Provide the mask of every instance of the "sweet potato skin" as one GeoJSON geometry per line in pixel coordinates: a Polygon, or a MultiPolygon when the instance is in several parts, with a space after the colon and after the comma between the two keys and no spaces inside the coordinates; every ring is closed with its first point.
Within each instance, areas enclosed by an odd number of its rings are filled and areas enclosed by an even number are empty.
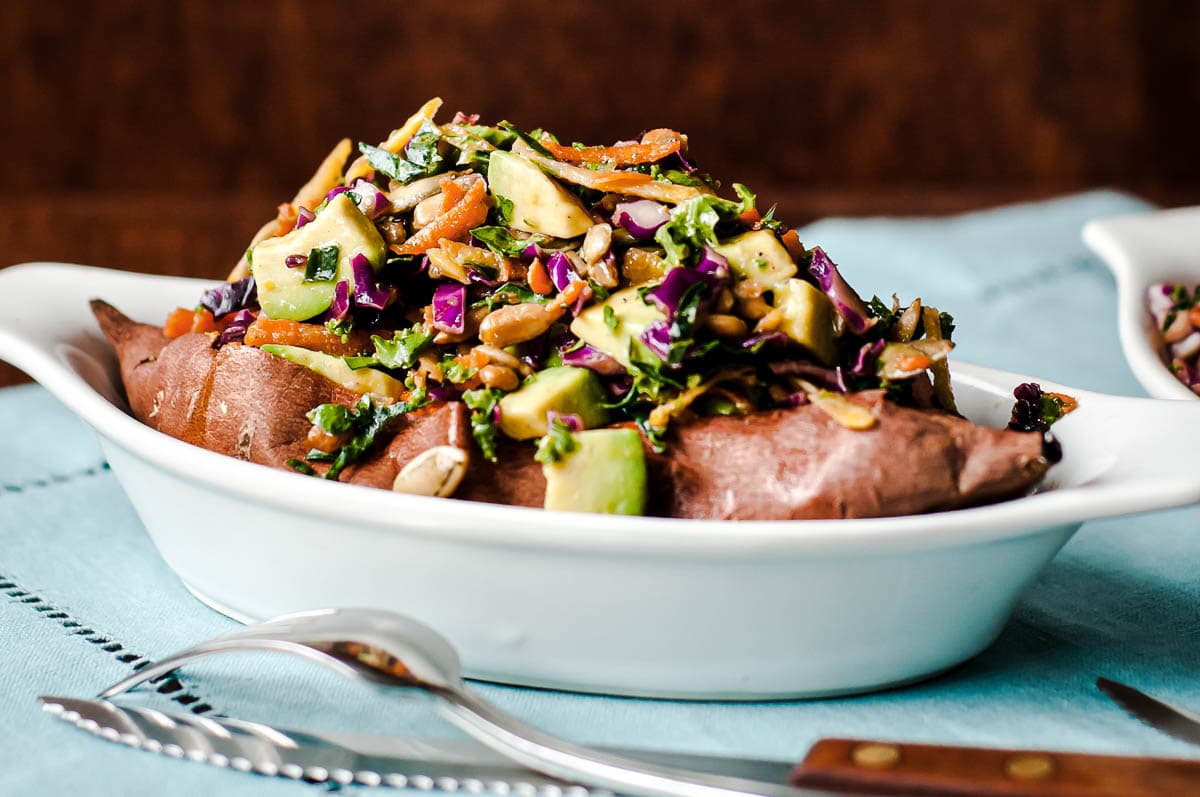
{"type": "MultiPolygon", "coordinates": [[[[982,428],[950,414],[899,407],[884,400],[881,390],[853,396],[877,417],[877,425],[866,431],[849,431],[815,406],[761,412],[750,416],[703,418],[677,428],[665,455],[647,449],[653,513],[672,517],[740,520],[846,518],[912,514],[962,507],[1015,496],[1039,482],[1047,468],[1040,435],[982,428]]],[[[307,411],[321,403],[354,404],[360,397],[304,367],[239,343],[212,349],[213,334],[190,333],[170,341],[158,327],[133,322],[107,303],[95,301],[92,309],[117,353],[133,416],[161,432],[220,453],[279,468],[309,451],[307,411]]],[[[341,474],[344,482],[389,489],[398,471],[420,452],[434,445],[453,445],[470,452],[470,466],[455,498],[532,507],[542,506],[546,482],[529,444],[500,438],[498,464],[485,461],[470,439],[467,410],[459,401],[430,406],[397,420],[373,452],[341,474]]]]}
{"type": "Polygon", "coordinates": [[[842,427],[823,411],[811,405],[744,416],[707,418],[677,429],[666,456],[651,454],[648,464],[657,501],[652,510],[666,516],[740,520],[856,518],[914,514],[961,507],[1018,495],[1038,482],[1047,468],[1040,435],[985,428],[949,414],[900,407],[884,400],[881,390],[856,394],[852,399],[869,408],[878,421],[872,429],[856,431],[842,427]]]}

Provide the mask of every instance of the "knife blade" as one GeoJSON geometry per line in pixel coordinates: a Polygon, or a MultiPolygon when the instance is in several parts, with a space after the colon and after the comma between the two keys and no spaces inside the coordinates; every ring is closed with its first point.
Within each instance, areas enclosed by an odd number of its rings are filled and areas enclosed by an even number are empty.
{"type": "Polygon", "coordinates": [[[1096,680],[1097,687],[1133,717],[1143,723],[1177,739],[1200,746],[1200,715],[1183,708],[1158,699],[1128,685],[1099,676],[1096,680]]]}
{"type": "MultiPolygon", "coordinates": [[[[167,755],[263,775],[371,786],[413,787],[446,792],[504,791],[524,795],[610,797],[611,792],[562,781],[524,768],[473,740],[410,738],[334,732],[300,731],[241,720],[169,713],[143,707],[119,706],[107,701],[41,696],[44,710],[103,739],[167,755]]],[[[760,781],[776,789],[786,783],[793,765],[779,761],[729,758],[659,751],[604,748],[608,751],[652,763],[760,781]]],[[[796,797],[820,797],[832,794],[824,790],[795,788],[796,797]]]]}
{"type": "MultiPolygon", "coordinates": [[[[372,786],[410,786],[429,791],[478,793],[492,791],[529,797],[613,797],[612,793],[533,773],[471,740],[418,739],[360,734],[296,731],[233,719],[174,714],[90,700],[42,696],[44,709],[101,738],[158,753],[264,775],[372,786]]],[[[755,795],[752,779],[767,793],[781,794],[781,788],[797,797],[832,797],[836,794],[880,795],[921,794],[931,797],[967,797],[984,793],[1000,797],[1170,797],[1196,793],[1194,786],[1200,783],[1200,760],[1173,760],[1028,750],[1011,750],[844,739],[822,739],[794,769],[779,761],[737,759],[640,750],[608,749],[628,757],[679,768],[744,778],[748,784],[737,793],[755,795]]]]}

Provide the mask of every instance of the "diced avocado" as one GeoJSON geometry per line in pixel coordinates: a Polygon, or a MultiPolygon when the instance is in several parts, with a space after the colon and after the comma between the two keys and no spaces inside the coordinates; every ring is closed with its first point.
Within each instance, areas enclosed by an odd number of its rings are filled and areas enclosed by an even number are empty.
{"type": "Polygon", "coordinates": [[[304,226],[285,235],[264,240],[252,248],[251,269],[256,282],[260,304],[267,317],[300,321],[308,319],[328,309],[332,302],[336,281],[348,280],[353,288],[352,260],[356,254],[364,254],[376,271],[383,263],[386,247],[382,238],[372,222],[364,215],[345,192],[334,197],[315,219],[304,226]],[[339,247],[337,273],[333,280],[304,282],[305,267],[289,268],[284,261],[291,255],[309,255],[309,251],[335,244],[339,247]]]}
{"type": "Polygon", "coordinates": [[[639,336],[655,321],[665,320],[666,316],[656,305],[645,304],[636,287],[614,292],[605,302],[592,305],[580,313],[570,326],[571,332],[594,348],[605,353],[626,367],[630,367],[630,340],[639,336]],[[611,315],[605,309],[611,307],[611,315]]]}
{"type": "Polygon", "coordinates": [[[774,306],[782,311],[783,319],[779,329],[795,342],[803,346],[825,365],[832,365],[836,359],[836,349],[834,333],[834,320],[835,310],[831,301],[825,294],[807,282],[798,278],[791,278],[773,288],[774,306]]]}
{"type": "Polygon", "coordinates": [[[362,394],[370,394],[397,400],[401,399],[407,391],[403,383],[380,371],[368,368],[355,370],[350,368],[342,358],[294,346],[269,344],[261,347],[263,351],[303,366],[352,391],[362,394]]]}
{"type": "Polygon", "coordinates": [[[561,238],[573,238],[585,234],[594,223],[582,202],[528,160],[508,152],[496,151],[489,158],[487,176],[490,192],[512,202],[510,226],[519,230],[561,238]]]}
{"type": "Polygon", "coordinates": [[[546,481],[544,504],[546,509],[631,515],[643,515],[646,502],[646,470],[644,452],[640,434],[634,429],[598,429],[573,433],[575,448],[556,462],[542,465],[546,481]]]}
{"type": "Polygon", "coordinates": [[[537,438],[547,433],[547,412],[553,411],[561,415],[578,415],[586,429],[603,426],[608,422],[608,413],[604,406],[608,399],[603,386],[596,375],[589,369],[569,366],[557,366],[538,371],[524,386],[502,398],[499,404],[501,414],[500,429],[509,437],[520,440],[537,438]]]}
{"type": "Polygon", "coordinates": [[[737,236],[713,248],[727,259],[736,273],[741,277],[768,289],[794,276],[798,268],[787,250],[771,230],[762,229],[737,236]]]}

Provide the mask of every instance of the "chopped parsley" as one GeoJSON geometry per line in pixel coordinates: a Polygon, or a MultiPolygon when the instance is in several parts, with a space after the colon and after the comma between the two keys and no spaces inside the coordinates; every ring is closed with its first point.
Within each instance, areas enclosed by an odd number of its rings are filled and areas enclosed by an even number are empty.
{"type": "Polygon", "coordinates": [[[516,282],[509,282],[503,284],[472,304],[473,308],[485,307],[490,311],[501,305],[518,304],[531,302],[546,303],[550,301],[549,297],[542,296],[536,293],[525,284],[516,282]]]}
{"type": "Polygon", "coordinates": [[[442,137],[440,130],[429,121],[425,121],[409,141],[401,156],[378,147],[360,143],[359,148],[373,168],[390,178],[404,184],[409,183],[420,177],[435,175],[445,168],[446,162],[440,151],[439,147],[442,137]]]}
{"type": "Polygon", "coordinates": [[[493,252],[504,257],[519,257],[530,244],[540,244],[546,240],[544,236],[536,235],[529,238],[520,238],[513,235],[505,226],[483,226],[471,230],[471,235],[485,245],[493,252]]]}
{"type": "Polygon", "coordinates": [[[535,456],[535,460],[545,465],[552,464],[559,461],[577,448],[577,442],[572,434],[571,429],[561,418],[554,417],[551,421],[546,435],[539,439],[535,456]]]}
{"type": "Polygon", "coordinates": [[[498,429],[496,421],[498,403],[505,393],[493,388],[482,388],[482,389],[467,391],[462,394],[462,400],[471,411],[470,424],[472,435],[485,458],[492,462],[497,462],[496,443],[498,429]]]}
{"type": "Polygon", "coordinates": [[[334,243],[326,246],[312,249],[308,255],[303,282],[330,281],[336,277],[340,251],[338,244],[334,243]]]}
{"type": "MultiPolygon", "coordinates": [[[[369,396],[364,395],[354,407],[333,403],[322,404],[312,409],[307,416],[312,423],[328,434],[340,436],[351,435],[337,452],[327,452],[312,448],[304,457],[309,462],[329,462],[331,467],[320,477],[329,480],[337,480],[343,470],[358,460],[372,448],[378,437],[393,420],[425,405],[429,402],[424,391],[415,391],[407,401],[376,405],[369,396]]],[[[287,463],[296,470],[307,475],[317,475],[313,468],[306,463],[293,459],[287,463]]]]}
{"type": "Polygon", "coordinates": [[[493,214],[498,225],[505,226],[512,224],[513,212],[513,202],[509,199],[493,192],[492,196],[495,203],[495,209],[493,214]]]}
{"type": "Polygon", "coordinates": [[[605,304],[603,313],[605,325],[611,330],[616,332],[620,326],[620,321],[611,305],[605,304]]]}
{"type": "Polygon", "coordinates": [[[657,230],[654,240],[665,249],[667,263],[672,264],[685,263],[697,256],[704,247],[718,242],[717,226],[724,222],[731,222],[743,213],[754,208],[756,196],[741,184],[733,184],[741,203],[707,195],[692,198],[676,206],[669,221],[657,230]]]}
{"type": "Polygon", "coordinates": [[[453,384],[461,384],[467,382],[476,375],[476,369],[462,364],[452,355],[447,355],[439,362],[439,367],[444,381],[453,384]]]}
{"type": "Polygon", "coordinates": [[[410,369],[416,365],[418,355],[430,345],[436,333],[422,324],[416,324],[406,330],[396,330],[391,341],[376,335],[371,338],[375,348],[374,360],[385,369],[410,369]]]}

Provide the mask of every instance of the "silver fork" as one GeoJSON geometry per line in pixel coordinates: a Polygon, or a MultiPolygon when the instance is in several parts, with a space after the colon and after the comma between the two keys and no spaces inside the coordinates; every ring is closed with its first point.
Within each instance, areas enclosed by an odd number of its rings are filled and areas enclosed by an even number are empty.
{"type": "Polygon", "coordinates": [[[99,697],[106,700],[202,657],[242,651],[270,651],[294,655],[322,665],[348,679],[384,688],[402,687],[420,689],[434,696],[441,714],[453,724],[482,743],[519,764],[551,776],[618,793],[648,797],[797,797],[814,793],[784,785],[690,771],[647,763],[565,742],[522,723],[464,687],[458,655],[449,642],[429,627],[397,613],[370,609],[331,609],[292,614],[240,628],[154,663],[100,692],[99,697]]]}

